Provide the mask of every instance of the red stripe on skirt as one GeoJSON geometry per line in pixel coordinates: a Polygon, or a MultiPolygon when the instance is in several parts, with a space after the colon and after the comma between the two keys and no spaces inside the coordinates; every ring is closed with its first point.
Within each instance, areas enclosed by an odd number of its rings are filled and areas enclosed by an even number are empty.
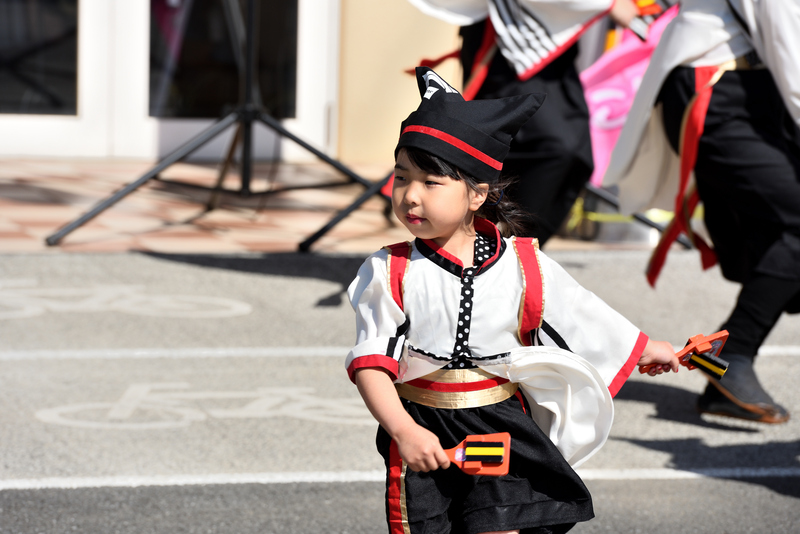
{"type": "Polygon", "coordinates": [[[390,451],[389,466],[387,484],[388,519],[390,534],[405,534],[404,524],[407,520],[403,515],[404,508],[402,500],[403,468],[403,462],[399,454],[396,442],[392,441],[390,445],[390,451]]]}

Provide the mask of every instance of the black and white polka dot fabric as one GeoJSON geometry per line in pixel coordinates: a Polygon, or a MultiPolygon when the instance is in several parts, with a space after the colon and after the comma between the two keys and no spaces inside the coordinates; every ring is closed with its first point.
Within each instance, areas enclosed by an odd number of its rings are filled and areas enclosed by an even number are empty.
{"type": "Polygon", "coordinates": [[[472,267],[464,268],[462,272],[461,299],[456,335],[456,344],[452,353],[453,361],[444,368],[448,369],[469,368],[477,367],[467,359],[472,355],[469,349],[469,338],[474,292],[473,286],[475,277],[483,263],[491,257],[496,249],[496,242],[492,239],[477,233],[474,248],[474,258],[472,267]]]}

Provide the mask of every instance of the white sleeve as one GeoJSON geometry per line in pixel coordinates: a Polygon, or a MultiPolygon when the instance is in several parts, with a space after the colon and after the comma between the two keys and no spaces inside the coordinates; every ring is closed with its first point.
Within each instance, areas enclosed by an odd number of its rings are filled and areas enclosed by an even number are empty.
{"type": "Polygon", "coordinates": [[[488,0],[409,0],[410,3],[426,14],[448,23],[460,26],[466,26],[487,18],[488,14],[488,0]]]}
{"type": "Polygon", "coordinates": [[[551,36],[572,30],[577,26],[582,26],[597,17],[605,13],[612,7],[614,0],[520,0],[520,5],[534,15],[537,21],[544,25],[551,36]]]}
{"type": "Polygon", "coordinates": [[[348,289],[348,295],[356,315],[356,344],[347,356],[346,365],[348,374],[353,381],[357,369],[368,367],[385,369],[396,380],[398,372],[398,363],[402,354],[404,335],[402,328],[406,321],[406,317],[403,311],[393,298],[389,287],[386,268],[387,262],[387,251],[383,250],[370,256],[360,268],[356,277],[348,289]]]}
{"type": "Polygon", "coordinates": [[[613,5],[615,0],[521,0],[520,4],[528,8],[535,13],[541,12],[554,13],[562,12],[563,13],[572,13],[599,14],[609,10],[613,5]]]}
{"type": "MultiPolygon", "coordinates": [[[[584,22],[607,11],[612,7],[614,0],[521,0],[520,4],[531,11],[552,33],[561,29],[572,26],[577,22],[584,22]]],[[[487,18],[489,14],[489,0],[409,0],[410,3],[426,14],[448,23],[460,26],[466,26],[487,18]]]]}
{"type": "Polygon", "coordinates": [[[761,58],[768,66],[786,106],[795,123],[800,127],[800,61],[798,61],[798,50],[800,50],[800,3],[795,0],[764,0],[752,3],[758,21],[756,28],[751,28],[751,31],[757,31],[759,35],[754,35],[754,44],[761,58]]]}
{"type": "Polygon", "coordinates": [[[542,326],[539,330],[539,339],[544,345],[558,346],[582,357],[597,369],[613,397],[636,366],[648,339],[637,327],[593,293],[580,285],[557,263],[540,252],[544,284],[544,313],[542,326]]]}

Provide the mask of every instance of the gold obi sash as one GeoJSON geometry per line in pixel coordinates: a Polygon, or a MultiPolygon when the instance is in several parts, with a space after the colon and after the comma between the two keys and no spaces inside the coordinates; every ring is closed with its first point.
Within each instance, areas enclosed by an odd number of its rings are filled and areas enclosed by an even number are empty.
{"type": "Polygon", "coordinates": [[[468,369],[440,369],[428,375],[395,386],[400,397],[419,404],[435,408],[458,409],[478,407],[494,404],[507,399],[516,393],[519,385],[503,378],[492,375],[478,368],[468,369]]]}

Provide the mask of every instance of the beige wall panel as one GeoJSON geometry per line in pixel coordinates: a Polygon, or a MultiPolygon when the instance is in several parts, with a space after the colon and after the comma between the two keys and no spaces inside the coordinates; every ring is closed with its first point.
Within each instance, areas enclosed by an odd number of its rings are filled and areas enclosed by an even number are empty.
{"type": "MultiPolygon", "coordinates": [[[[341,0],[341,57],[339,105],[338,156],[344,162],[358,164],[386,164],[387,169],[394,165],[393,150],[398,138],[400,123],[418,106],[420,98],[414,77],[403,72],[406,68],[412,68],[423,58],[434,58],[457,49],[460,44],[457,27],[444,23],[422,13],[405,0],[341,0]]],[[[457,59],[450,59],[435,69],[456,88],[460,88],[461,70],[457,59]]]]}

